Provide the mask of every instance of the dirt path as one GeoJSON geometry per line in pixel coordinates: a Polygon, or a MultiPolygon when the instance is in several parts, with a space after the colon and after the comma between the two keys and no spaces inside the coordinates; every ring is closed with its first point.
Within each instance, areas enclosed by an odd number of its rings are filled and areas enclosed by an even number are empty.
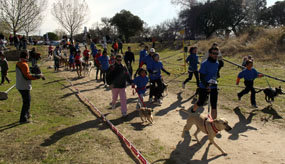
{"type": "MultiPolygon", "coordinates": [[[[221,132],[222,137],[216,139],[216,143],[222,147],[228,154],[228,156],[221,156],[219,151],[214,146],[208,146],[207,138],[204,134],[200,133],[198,137],[200,138],[202,145],[198,145],[189,135],[183,140],[180,136],[188,115],[178,110],[182,108],[188,109],[192,106],[191,101],[186,100],[182,97],[186,97],[183,92],[178,94],[170,93],[164,100],[162,106],[154,108],[154,118],[155,124],[151,126],[144,126],[140,125],[140,120],[135,109],[135,105],[137,101],[137,97],[132,95],[130,86],[127,90],[129,119],[128,122],[121,122],[120,106],[113,110],[108,109],[111,101],[111,92],[104,88],[102,83],[97,83],[93,78],[76,79],[76,72],[62,72],[58,74],[68,77],[73,80],[74,85],[79,88],[84,96],[85,96],[103,112],[109,114],[107,117],[117,126],[128,139],[130,139],[143,154],[150,158],[150,162],[159,163],[249,163],[280,163],[285,164],[285,133],[283,128],[270,122],[264,124],[259,118],[255,118],[255,112],[248,114],[244,114],[233,104],[226,102],[221,102],[229,105],[232,110],[219,109],[219,117],[225,117],[233,128],[232,133],[221,132]],[[152,155],[152,149],[145,144],[151,141],[156,141],[164,146],[161,149],[164,155],[152,155]]],[[[94,70],[90,75],[94,78],[94,70]]],[[[193,134],[195,127],[189,133],[193,134]]]]}

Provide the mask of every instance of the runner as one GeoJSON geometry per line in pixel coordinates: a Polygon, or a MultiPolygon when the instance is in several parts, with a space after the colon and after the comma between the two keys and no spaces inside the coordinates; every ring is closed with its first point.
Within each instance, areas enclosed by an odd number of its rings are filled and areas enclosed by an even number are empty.
{"type": "Polygon", "coordinates": [[[263,75],[257,72],[253,67],[253,62],[252,60],[248,60],[246,63],[246,69],[245,69],[241,72],[239,74],[237,78],[236,85],[239,85],[240,79],[244,78],[244,83],[246,87],[246,88],[239,93],[238,92],[238,96],[237,94],[239,100],[241,100],[241,99],[244,95],[249,93],[250,91],[251,93],[251,103],[252,107],[257,108],[255,96],[256,92],[254,88],[254,80],[259,77],[263,77],[263,75]]]}
{"type": "Polygon", "coordinates": [[[77,50],[77,52],[75,56],[75,61],[76,69],[78,77],[78,78],[82,77],[81,72],[82,74],[82,60],[81,51],[79,50],[77,50]]]}
{"type": "Polygon", "coordinates": [[[218,61],[219,49],[217,48],[211,48],[209,51],[209,55],[208,59],[203,62],[199,71],[200,75],[199,92],[199,97],[198,101],[191,110],[192,113],[195,113],[198,108],[204,105],[208,98],[209,93],[210,95],[211,111],[211,115],[212,119],[216,119],[217,117],[217,105],[218,97],[217,80],[217,76],[219,64],[218,61]]]}
{"type": "Polygon", "coordinates": [[[96,80],[98,80],[98,74],[100,70],[100,81],[102,78],[102,73],[100,69],[100,63],[98,59],[102,56],[102,54],[101,49],[99,49],[97,54],[95,55],[94,62],[96,69],[96,80]]]}
{"type": "Polygon", "coordinates": [[[8,61],[7,61],[5,56],[1,50],[0,52],[0,57],[1,61],[0,59],[1,76],[1,81],[0,85],[3,85],[5,81],[6,80],[9,84],[10,82],[10,81],[8,77],[7,78],[9,68],[8,61]]]}
{"type": "Polygon", "coordinates": [[[128,69],[130,75],[132,78],[133,73],[132,62],[136,62],[135,61],[134,53],[131,51],[131,47],[128,47],[128,51],[126,52],[125,53],[124,60],[128,69]]]}
{"type": "Polygon", "coordinates": [[[154,62],[150,65],[148,70],[150,74],[150,89],[149,102],[152,102],[152,98],[153,96],[155,97],[154,102],[158,103],[160,105],[162,104],[161,97],[162,97],[163,89],[163,83],[161,74],[161,70],[167,74],[169,77],[170,75],[170,73],[163,68],[163,65],[161,61],[159,61],[159,54],[154,54],[153,57],[154,62]]]}
{"type": "Polygon", "coordinates": [[[100,69],[103,75],[103,82],[105,86],[106,87],[107,87],[106,78],[106,74],[109,68],[109,58],[107,54],[107,51],[103,51],[103,55],[98,59],[100,63],[100,69]]]}
{"type": "Polygon", "coordinates": [[[90,51],[88,50],[87,45],[85,45],[85,49],[83,53],[85,65],[87,66],[89,62],[90,55],[90,51]]]}
{"type": "Polygon", "coordinates": [[[140,51],[139,63],[139,67],[140,69],[140,65],[143,60],[148,54],[148,46],[145,46],[143,50],[140,51]]]}
{"type": "Polygon", "coordinates": [[[189,63],[188,74],[189,72],[189,77],[183,82],[182,87],[184,90],[185,88],[185,84],[191,80],[193,76],[193,74],[195,75],[197,87],[199,87],[199,80],[198,67],[197,65],[199,64],[198,57],[196,54],[197,54],[197,47],[191,47],[190,50],[190,55],[187,57],[186,62],[189,63]]]}
{"type": "Polygon", "coordinates": [[[117,40],[115,40],[112,46],[112,48],[113,48],[116,55],[118,54],[119,44],[118,46],[117,40]]]}
{"type": "Polygon", "coordinates": [[[117,55],[116,58],[116,64],[115,64],[113,69],[110,73],[109,77],[110,77],[112,92],[112,109],[115,109],[117,100],[118,99],[118,95],[120,95],[120,98],[121,110],[123,118],[126,119],[127,117],[127,105],[126,92],[125,90],[126,86],[126,82],[129,82],[131,85],[131,80],[127,70],[121,63],[122,62],[122,58],[121,55],[117,55]]]}
{"type": "MultiPolygon", "coordinates": [[[[218,44],[217,43],[213,43],[212,47],[210,48],[217,48],[219,53],[218,56],[219,68],[218,69],[217,78],[220,78],[220,71],[221,69],[224,65],[223,58],[221,53],[218,47],[218,44]]],[[[209,53],[206,53],[202,59],[202,63],[203,62],[208,59],[209,55],[209,53]]]]}
{"type": "Polygon", "coordinates": [[[153,57],[155,54],[155,50],[156,49],[152,48],[151,47],[149,55],[146,56],[142,61],[140,65],[140,67],[141,69],[143,65],[146,64],[147,66],[147,70],[149,73],[150,68],[151,70],[152,65],[154,62],[154,58],[153,57]]]}
{"type": "Polygon", "coordinates": [[[53,53],[54,57],[54,66],[55,72],[58,72],[59,71],[60,63],[61,54],[60,53],[60,47],[58,46],[57,45],[53,53]]]}
{"type": "Polygon", "coordinates": [[[52,45],[49,45],[48,50],[48,59],[50,56],[51,58],[53,53],[53,49],[52,45]]]}
{"type": "Polygon", "coordinates": [[[144,95],[146,91],[146,86],[149,80],[147,76],[146,77],[147,73],[146,70],[142,68],[138,70],[138,75],[140,75],[133,80],[132,88],[135,88],[135,84],[137,86],[136,91],[139,97],[136,108],[138,110],[142,107],[144,107],[143,100],[144,102],[144,95]]]}

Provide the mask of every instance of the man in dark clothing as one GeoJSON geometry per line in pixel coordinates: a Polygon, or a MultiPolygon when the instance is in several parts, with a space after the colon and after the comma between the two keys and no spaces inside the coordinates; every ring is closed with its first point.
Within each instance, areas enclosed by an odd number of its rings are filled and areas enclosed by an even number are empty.
{"type": "Polygon", "coordinates": [[[109,77],[110,75],[111,81],[111,85],[110,85],[112,89],[112,109],[115,109],[116,102],[118,98],[118,95],[120,95],[120,100],[122,116],[125,118],[127,117],[127,105],[126,92],[125,90],[126,86],[126,82],[129,82],[131,85],[131,80],[127,70],[121,63],[122,61],[122,57],[119,55],[117,55],[116,58],[116,62],[111,71],[109,77]]]}
{"type": "Polygon", "coordinates": [[[122,41],[119,41],[118,44],[118,52],[122,52],[120,53],[123,54],[123,45],[122,41]]]}
{"type": "Polygon", "coordinates": [[[132,66],[132,62],[136,62],[135,61],[134,53],[131,51],[131,47],[128,47],[128,51],[125,53],[124,60],[128,69],[130,75],[132,78],[133,71],[132,66]]]}
{"type": "Polygon", "coordinates": [[[2,52],[1,50],[0,52],[0,59],[1,75],[2,79],[0,85],[4,84],[5,80],[9,83],[10,83],[10,81],[7,76],[9,67],[8,64],[7,60],[6,60],[5,56],[2,52]]]}

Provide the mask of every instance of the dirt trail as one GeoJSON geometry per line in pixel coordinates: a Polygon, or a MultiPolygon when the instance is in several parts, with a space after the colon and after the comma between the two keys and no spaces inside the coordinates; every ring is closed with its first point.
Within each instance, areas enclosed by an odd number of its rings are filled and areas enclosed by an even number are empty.
{"type": "MultiPolygon", "coordinates": [[[[92,78],[76,79],[76,72],[68,72],[58,73],[72,79],[76,87],[81,90],[82,94],[85,96],[104,113],[109,113],[108,117],[121,130],[123,134],[133,141],[137,139],[144,139],[144,143],[149,138],[156,140],[163,144],[168,153],[150,162],[157,163],[236,163],[280,163],[285,164],[285,138],[284,140],[285,133],[284,129],[270,122],[265,124],[258,119],[256,119],[254,114],[242,114],[239,109],[234,107],[232,111],[220,109],[218,111],[218,116],[226,118],[233,129],[231,133],[221,132],[222,138],[216,138],[216,143],[222,147],[228,154],[228,156],[221,156],[219,151],[213,146],[208,146],[208,142],[205,134],[201,133],[197,136],[201,141],[202,145],[198,145],[189,135],[184,139],[181,138],[181,133],[188,115],[178,110],[182,108],[188,109],[192,106],[191,102],[184,99],[184,93],[177,94],[169,93],[163,102],[162,106],[154,108],[154,125],[150,126],[141,126],[139,118],[135,110],[135,105],[137,101],[137,96],[133,96],[131,88],[127,88],[128,106],[128,112],[131,118],[128,122],[123,123],[118,120],[121,117],[120,106],[114,110],[107,109],[111,100],[111,92],[106,90],[102,84],[97,82],[92,78]]],[[[150,153],[147,147],[137,146],[143,153],[150,153]]],[[[194,134],[195,127],[193,127],[189,134],[194,134]]],[[[90,75],[94,78],[94,70],[90,75]]],[[[206,114],[207,108],[204,112],[206,114]]]]}

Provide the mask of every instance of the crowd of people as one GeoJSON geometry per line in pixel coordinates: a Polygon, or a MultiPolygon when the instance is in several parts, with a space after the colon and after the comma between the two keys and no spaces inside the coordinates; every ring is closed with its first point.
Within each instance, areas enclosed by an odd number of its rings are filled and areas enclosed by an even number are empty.
{"type": "MultiPolygon", "coordinates": [[[[82,67],[88,65],[92,62],[96,71],[94,78],[99,82],[102,81],[106,88],[110,87],[112,91],[112,99],[110,104],[114,110],[119,95],[120,97],[121,111],[123,118],[127,117],[127,98],[126,89],[128,82],[136,92],[139,98],[137,104],[137,110],[145,106],[145,94],[149,83],[149,97],[148,102],[158,105],[162,105],[163,93],[166,85],[163,81],[162,72],[171,75],[163,66],[163,64],[160,60],[160,55],[156,52],[154,48],[150,48],[146,46],[139,52],[139,63],[137,71],[133,73],[133,64],[135,61],[135,57],[131,47],[128,47],[126,52],[122,55],[122,46],[115,40],[111,47],[110,54],[108,56],[108,47],[98,48],[94,42],[91,42],[89,49],[87,45],[84,45],[83,54],[78,43],[74,44],[69,42],[59,45],[54,48],[52,45],[48,46],[48,58],[53,58],[55,72],[59,71],[61,60],[65,58],[69,69],[77,72],[78,78],[82,77],[82,67]]],[[[198,47],[191,47],[189,51],[189,55],[186,60],[189,66],[188,70],[189,76],[182,84],[183,89],[187,83],[195,76],[197,89],[198,100],[191,110],[194,114],[199,107],[204,105],[209,98],[211,107],[211,119],[217,118],[218,86],[218,80],[220,77],[220,71],[223,66],[222,55],[216,43],[215,42],[199,63],[198,53],[198,47]],[[200,68],[198,68],[200,63],[200,68]]],[[[36,51],[35,47],[29,52],[25,51],[21,52],[20,59],[16,67],[16,87],[22,95],[23,104],[20,122],[28,122],[30,117],[29,113],[31,97],[30,98],[31,80],[43,78],[42,74],[32,75],[28,66],[28,61],[31,61],[33,67],[37,65],[37,61],[42,57],[36,51]]],[[[236,85],[239,84],[240,79],[244,78],[246,88],[238,94],[238,99],[249,92],[251,92],[251,103],[253,107],[257,107],[255,99],[254,80],[264,75],[258,73],[253,67],[253,61],[250,55],[244,59],[243,64],[246,68],[238,74],[236,85]]],[[[9,67],[7,61],[3,52],[0,53],[1,60],[0,60],[2,80],[1,85],[6,81],[10,84],[10,80],[7,76],[9,67]]]]}

